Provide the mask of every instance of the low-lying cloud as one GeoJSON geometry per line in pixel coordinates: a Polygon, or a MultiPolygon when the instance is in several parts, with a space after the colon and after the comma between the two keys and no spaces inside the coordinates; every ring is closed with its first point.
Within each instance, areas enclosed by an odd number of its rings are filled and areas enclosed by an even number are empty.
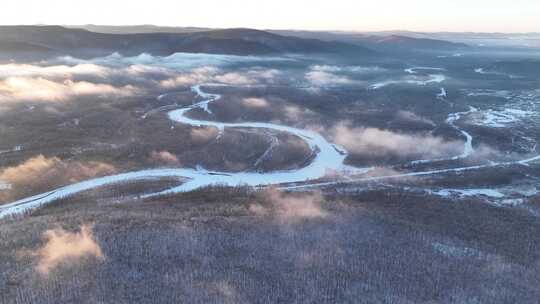
{"type": "Polygon", "coordinates": [[[179,86],[188,86],[203,83],[211,83],[238,86],[250,86],[268,84],[274,84],[278,82],[282,74],[280,71],[273,69],[268,69],[257,67],[231,72],[226,72],[219,68],[210,66],[204,66],[202,67],[195,68],[189,71],[181,72],[173,77],[160,81],[160,86],[167,88],[173,88],[179,86]]]}
{"type": "Polygon", "coordinates": [[[155,56],[144,53],[137,56],[126,57],[118,53],[115,53],[108,56],[96,58],[90,60],[80,59],[68,56],[59,58],[58,61],[64,63],[73,65],[74,64],[94,63],[95,64],[114,67],[120,67],[134,65],[149,65],[179,71],[184,71],[203,66],[215,66],[217,67],[240,63],[253,63],[254,65],[258,63],[272,62],[295,61],[291,58],[266,56],[262,57],[256,56],[244,56],[197,53],[176,53],[169,56],[155,56]]]}
{"type": "Polygon", "coordinates": [[[128,85],[121,87],[117,87],[107,84],[100,84],[84,81],[74,81],[69,79],[62,81],[54,81],[39,77],[35,78],[31,77],[10,77],[0,81],[0,102],[35,101],[44,102],[48,101],[52,102],[65,101],[71,98],[79,96],[87,96],[94,95],[106,97],[124,97],[136,94],[138,91],[134,86],[128,85]]]}
{"type": "Polygon", "coordinates": [[[191,70],[190,72],[180,74],[175,76],[161,81],[160,85],[165,88],[173,88],[179,86],[186,86],[193,85],[199,83],[205,83],[209,82],[214,76],[218,74],[219,70],[213,67],[202,67],[191,70]]]}
{"type": "Polygon", "coordinates": [[[231,72],[222,74],[215,76],[214,79],[216,82],[225,84],[234,85],[252,85],[257,84],[257,80],[249,77],[246,75],[241,73],[235,72],[231,72]]]}
{"type": "Polygon", "coordinates": [[[267,108],[269,106],[269,102],[266,99],[262,98],[246,98],[242,100],[242,105],[243,105],[248,108],[259,109],[263,108],[267,108]]]}
{"type": "Polygon", "coordinates": [[[410,111],[403,110],[399,110],[396,114],[396,118],[401,121],[408,122],[418,123],[427,124],[434,126],[435,126],[435,123],[431,120],[424,117],[419,116],[416,114],[410,111]]]}
{"type": "Polygon", "coordinates": [[[61,265],[66,266],[79,264],[85,258],[93,258],[103,261],[105,257],[93,234],[91,226],[86,225],[82,225],[79,232],[70,232],[60,228],[49,230],[43,233],[44,245],[33,254],[38,258],[36,269],[41,275],[47,275],[53,270],[61,265]]]}
{"type": "Polygon", "coordinates": [[[77,162],[79,161],[67,162],[63,161],[56,157],[48,158],[40,154],[39,156],[31,158],[19,165],[13,167],[9,167],[0,171],[0,180],[8,181],[13,184],[29,183],[38,179],[55,176],[62,176],[69,181],[73,181],[104,174],[111,174],[116,171],[113,166],[105,163],[92,161],[88,162],[77,162]]]}
{"type": "Polygon", "coordinates": [[[363,82],[354,78],[362,76],[377,74],[387,71],[386,69],[375,66],[345,66],[323,65],[315,65],[310,67],[309,71],[305,75],[305,79],[312,85],[321,87],[345,85],[362,84],[363,82]]]}
{"type": "Polygon", "coordinates": [[[167,151],[152,151],[149,157],[151,161],[162,165],[176,165],[174,166],[180,165],[180,161],[178,160],[177,156],[167,151]]]}
{"type": "Polygon", "coordinates": [[[112,72],[111,69],[102,66],[86,63],[84,64],[78,64],[74,66],[62,65],[43,66],[26,64],[8,64],[0,65],[0,78],[19,77],[34,77],[57,78],[70,78],[74,76],[93,76],[106,77],[112,72]]]}
{"type": "Polygon", "coordinates": [[[126,97],[141,93],[141,84],[151,87],[172,88],[180,86],[188,86],[200,83],[212,83],[228,85],[249,86],[264,84],[274,84],[279,80],[282,73],[278,70],[259,67],[243,68],[233,71],[224,70],[220,68],[232,64],[240,62],[262,62],[279,59],[239,56],[195,54],[176,54],[166,57],[162,57],[143,54],[133,57],[125,57],[119,54],[114,54],[106,57],[86,60],[69,57],[63,57],[40,64],[21,64],[13,63],[0,65],[0,103],[27,101],[48,101],[52,102],[63,101],[80,96],[126,97]],[[122,83],[122,85],[112,85],[111,82],[122,83]]]}
{"type": "Polygon", "coordinates": [[[219,137],[219,131],[217,128],[211,127],[202,127],[200,128],[195,128],[191,129],[191,138],[195,143],[199,144],[203,144],[209,142],[209,141],[215,139],[218,135],[219,137]]]}
{"type": "Polygon", "coordinates": [[[100,176],[111,175],[117,172],[115,167],[107,163],[91,161],[87,162],[71,161],[64,161],[56,157],[49,158],[41,155],[29,159],[21,164],[0,170],[0,180],[11,184],[11,190],[0,192],[0,200],[13,199],[12,194],[29,194],[25,191],[44,191],[50,188],[72,183],[100,176]]]}
{"type": "Polygon", "coordinates": [[[292,105],[288,105],[284,107],[284,113],[287,119],[295,121],[300,120],[302,116],[303,115],[307,112],[309,112],[309,110],[303,110],[298,107],[299,106],[292,105]]]}
{"type": "Polygon", "coordinates": [[[31,78],[44,78],[49,80],[60,81],[78,79],[100,79],[133,77],[160,76],[161,78],[174,76],[176,72],[172,70],[156,66],[150,65],[135,64],[118,67],[112,67],[94,64],[95,63],[82,62],[74,65],[56,64],[53,62],[48,62],[48,65],[15,64],[17,63],[7,64],[0,64],[0,79],[5,79],[14,77],[31,78]]]}
{"type": "Polygon", "coordinates": [[[319,86],[349,85],[354,83],[354,81],[348,77],[343,75],[338,75],[334,73],[323,71],[311,71],[306,73],[305,77],[312,85],[319,86]]]}
{"type": "Polygon", "coordinates": [[[457,155],[461,153],[463,149],[463,143],[460,141],[447,141],[440,137],[433,136],[428,134],[416,134],[412,135],[374,128],[354,127],[349,123],[343,122],[332,128],[330,133],[336,143],[346,148],[352,154],[367,156],[375,156],[380,157],[393,156],[403,158],[437,158],[457,155]]]}
{"type": "Polygon", "coordinates": [[[287,194],[275,189],[267,189],[262,194],[265,204],[252,204],[250,207],[250,211],[254,214],[260,216],[271,216],[276,218],[280,221],[288,223],[293,223],[305,220],[323,218],[327,217],[328,213],[321,207],[321,203],[325,200],[320,192],[300,193],[287,194]]]}

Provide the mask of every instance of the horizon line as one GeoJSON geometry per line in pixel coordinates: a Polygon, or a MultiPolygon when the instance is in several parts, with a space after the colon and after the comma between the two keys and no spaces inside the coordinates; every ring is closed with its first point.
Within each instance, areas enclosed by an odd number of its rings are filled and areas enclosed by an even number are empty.
{"type": "Polygon", "coordinates": [[[295,31],[318,32],[350,33],[386,33],[397,32],[420,33],[430,34],[431,33],[449,33],[486,34],[540,34],[540,31],[513,32],[493,31],[462,31],[440,30],[431,30],[427,31],[403,29],[381,30],[365,30],[343,29],[310,29],[288,28],[279,29],[250,27],[215,27],[193,26],[169,25],[145,24],[146,23],[136,24],[124,24],[120,25],[102,24],[95,24],[91,23],[83,24],[55,24],[35,23],[33,24],[0,24],[0,26],[58,26],[67,28],[91,26],[112,27],[141,27],[145,26],[150,27],[157,27],[177,29],[188,28],[193,28],[205,30],[243,29],[251,29],[265,31],[295,31]]]}

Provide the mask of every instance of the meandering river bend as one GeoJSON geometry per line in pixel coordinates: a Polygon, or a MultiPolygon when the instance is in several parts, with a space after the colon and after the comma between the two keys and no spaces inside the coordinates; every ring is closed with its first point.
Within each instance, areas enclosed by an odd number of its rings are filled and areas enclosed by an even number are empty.
{"type": "MultiPolygon", "coordinates": [[[[320,179],[328,174],[340,173],[346,175],[358,175],[368,172],[371,168],[356,168],[343,164],[348,153],[345,149],[329,142],[322,136],[315,132],[276,124],[256,122],[228,123],[194,119],[189,117],[188,112],[199,108],[211,114],[210,104],[221,98],[220,94],[211,94],[203,91],[200,85],[192,86],[192,91],[204,100],[192,105],[169,111],[167,115],[171,121],[197,127],[215,127],[222,133],[228,128],[242,128],[263,129],[289,133],[298,136],[307,143],[315,156],[309,165],[298,169],[269,172],[240,172],[236,173],[211,171],[203,169],[177,168],[150,169],[97,178],[69,185],[41,194],[26,198],[4,205],[0,206],[0,218],[25,213],[51,202],[88,190],[108,185],[125,182],[149,180],[163,178],[178,178],[180,186],[156,193],[147,194],[145,197],[157,196],[191,191],[202,187],[217,184],[229,186],[239,186],[243,185],[256,186],[275,185],[289,183],[297,183],[320,179]]],[[[515,165],[523,165],[540,160],[540,156],[536,156],[519,161],[445,169],[397,174],[385,176],[349,178],[336,182],[326,182],[292,186],[286,189],[294,189],[326,186],[346,182],[350,183],[410,176],[418,176],[474,170],[491,167],[515,165]]],[[[452,160],[468,157],[473,151],[472,136],[460,128],[455,124],[461,117],[477,110],[472,107],[469,111],[450,114],[446,122],[463,135],[465,139],[463,154],[447,159],[452,160]]],[[[420,160],[415,163],[424,163],[441,160],[420,160]]]]}

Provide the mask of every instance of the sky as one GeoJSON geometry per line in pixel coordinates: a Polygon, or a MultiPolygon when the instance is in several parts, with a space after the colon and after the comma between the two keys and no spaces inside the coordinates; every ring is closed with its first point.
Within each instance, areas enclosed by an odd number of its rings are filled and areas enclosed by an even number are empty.
{"type": "Polygon", "coordinates": [[[376,0],[372,1],[358,0],[211,0],[154,0],[150,1],[134,0],[4,0],[0,5],[0,23],[5,25],[22,24],[46,24],[79,25],[85,24],[116,25],[152,24],[167,26],[190,26],[220,28],[243,27],[263,29],[347,30],[356,31],[372,31],[387,30],[505,32],[540,32],[540,0],[376,0]]]}

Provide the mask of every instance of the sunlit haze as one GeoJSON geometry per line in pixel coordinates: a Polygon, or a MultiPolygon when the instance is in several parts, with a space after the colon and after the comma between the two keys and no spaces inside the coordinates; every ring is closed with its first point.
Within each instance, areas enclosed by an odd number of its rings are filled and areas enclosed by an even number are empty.
{"type": "Polygon", "coordinates": [[[233,0],[229,1],[213,0],[185,1],[166,0],[142,1],[122,1],[100,0],[89,1],[57,0],[48,1],[36,0],[21,0],[17,1],[3,1],[0,14],[2,24],[59,24],[70,25],[93,24],[116,25],[150,24],[172,26],[189,26],[222,28],[239,27],[248,27],[266,29],[352,30],[359,31],[394,30],[439,31],[517,32],[531,32],[540,31],[540,23],[538,19],[540,12],[540,0],[517,0],[513,1],[501,0],[457,0],[453,1],[433,0],[412,0],[408,1],[394,0],[365,1],[351,0],[319,1],[306,0],[290,1],[283,0],[265,1],[233,0]]]}

